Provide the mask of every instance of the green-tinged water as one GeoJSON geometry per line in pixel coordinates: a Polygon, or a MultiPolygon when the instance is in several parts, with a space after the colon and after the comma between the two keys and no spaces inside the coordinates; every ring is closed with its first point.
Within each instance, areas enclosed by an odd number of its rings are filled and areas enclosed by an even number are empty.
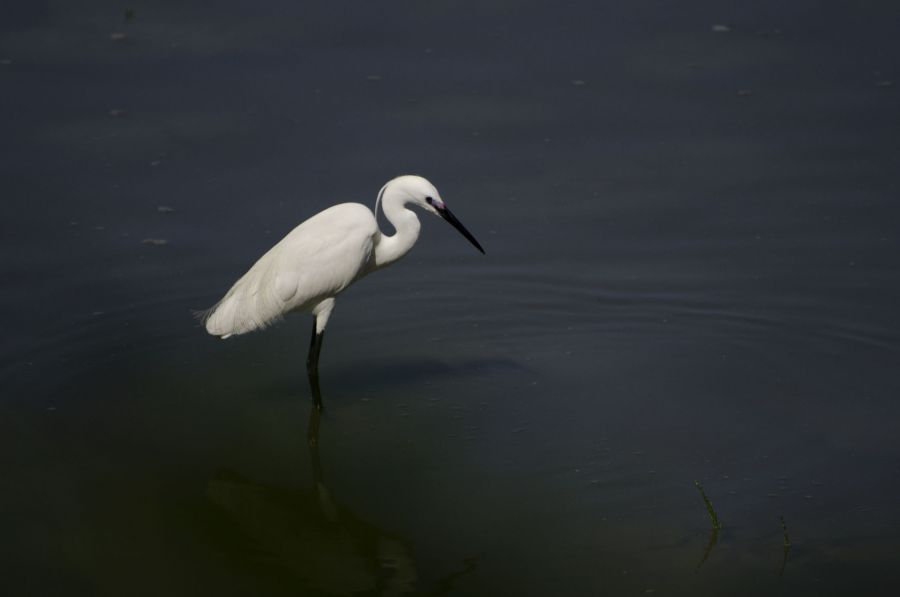
{"type": "Polygon", "coordinates": [[[900,242],[896,193],[897,10],[889,3],[838,5],[644,2],[523,5],[502,2],[378,6],[354,3],[201,6],[195,3],[22,5],[0,23],[0,110],[4,115],[0,231],[0,462],[2,468],[0,568],[9,595],[877,595],[897,583],[900,540],[900,401],[900,242]],[[206,335],[191,311],[211,306],[255,259],[300,221],[331,204],[351,200],[373,206],[380,185],[401,171],[426,175],[487,251],[482,256],[450,227],[425,213],[419,243],[404,260],[359,282],[337,300],[319,363],[324,412],[313,411],[305,364],[310,320],[299,314],[264,332],[221,341],[206,335]]]}

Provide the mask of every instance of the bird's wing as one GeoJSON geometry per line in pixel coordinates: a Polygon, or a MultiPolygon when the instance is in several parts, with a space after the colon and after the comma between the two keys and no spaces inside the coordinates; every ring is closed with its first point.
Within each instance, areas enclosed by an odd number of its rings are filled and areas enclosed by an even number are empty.
{"type": "Polygon", "coordinates": [[[372,212],[360,204],[341,204],[319,213],[297,227],[259,259],[242,278],[236,282],[221,301],[210,310],[206,318],[206,327],[210,334],[226,337],[264,328],[292,310],[309,309],[322,300],[336,295],[364,273],[371,256],[375,235],[379,232],[372,212]]]}

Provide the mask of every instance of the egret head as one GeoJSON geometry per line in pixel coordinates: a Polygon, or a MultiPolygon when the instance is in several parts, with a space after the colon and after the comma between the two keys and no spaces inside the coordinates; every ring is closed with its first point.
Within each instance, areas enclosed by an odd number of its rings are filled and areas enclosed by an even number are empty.
{"type": "Polygon", "coordinates": [[[441,198],[436,188],[425,178],[413,175],[404,175],[391,180],[382,188],[378,201],[388,192],[393,196],[398,196],[405,204],[412,204],[440,217],[449,223],[455,228],[481,252],[484,254],[484,250],[474,237],[449,210],[441,198]]]}

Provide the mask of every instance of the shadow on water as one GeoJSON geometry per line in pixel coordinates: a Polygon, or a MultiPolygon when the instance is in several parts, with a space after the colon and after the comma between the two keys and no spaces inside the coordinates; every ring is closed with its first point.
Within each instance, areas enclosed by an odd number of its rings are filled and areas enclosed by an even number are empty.
{"type": "MultiPolygon", "coordinates": [[[[329,390],[337,390],[341,394],[354,395],[365,392],[375,392],[398,387],[418,387],[447,380],[472,379],[494,375],[515,375],[536,374],[534,369],[504,358],[466,358],[459,356],[444,360],[413,355],[403,355],[392,360],[375,355],[365,360],[352,358],[341,361],[325,358],[323,369],[319,376],[320,383],[325,383],[329,390]],[[328,380],[340,379],[339,387],[331,387],[328,380]]],[[[255,389],[264,394],[293,396],[308,375],[305,371],[298,375],[255,379],[255,389]]],[[[296,361],[288,361],[285,369],[300,371],[302,367],[298,356],[296,361]]]]}
{"type": "Polygon", "coordinates": [[[475,558],[466,559],[461,570],[452,572],[437,580],[435,589],[424,593],[416,588],[419,574],[412,548],[403,537],[362,519],[333,496],[326,482],[320,455],[321,411],[314,402],[310,410],[307,439],[313,486],[307,490],[279,487],[259,483],[230,472],[220,472],[208,483],[207,497],[227,520],[218,538],[220,544],[234,546],[235,556],[245,562],[249,559],[269,569],[275,569],[282,582],[297,588],[310,589],[333,595],[367,594],[386,595],[418,594],[441,595],[453,590],[457,579],[475,570],[475,558]]]}

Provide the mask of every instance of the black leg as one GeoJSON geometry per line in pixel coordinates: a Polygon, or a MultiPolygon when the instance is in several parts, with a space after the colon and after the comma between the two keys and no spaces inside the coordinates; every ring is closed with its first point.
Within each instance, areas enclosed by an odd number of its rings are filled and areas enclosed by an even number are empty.
{"type": "Polygon", "coordinates": [[[311,335],[310,342],[306,364],[308,373],[311,376],[314,370],[313,365],[313,356],[315,351],[317,340],[316,327],[316,320],[313,316],[313,322],[311,335]]]}
{"type": "Polygon", "coordinates": [[[324,335],[324,331],[317,333],[316,319],[314,317],[313,322],[309,351],[307,359],[307,370],[315,407],[320,410],[322,409],[321,391],[320,391],[318,375],[318,361],[324,335]]]}

